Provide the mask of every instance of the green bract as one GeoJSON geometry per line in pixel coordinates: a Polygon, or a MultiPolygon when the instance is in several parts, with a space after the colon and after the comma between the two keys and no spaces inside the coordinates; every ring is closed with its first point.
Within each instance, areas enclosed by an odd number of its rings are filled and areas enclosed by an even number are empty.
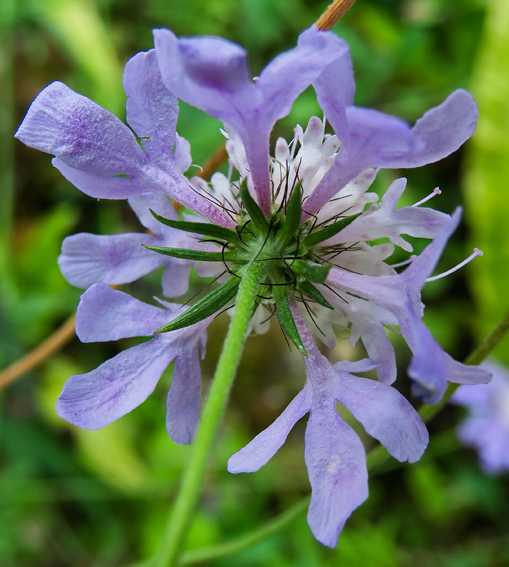
{"type": "Polygon", "coordinates": [[[217,313],[235,300],[239,285],[248,267],[259,262],[263,271],[258,291],[256,307],[261,303],[273,306],[282,329],[303,355],[308,356],[297,329],[290,307],[289,299],[293,294],[299,300],[320,305],[329,309],[334,309],[314,284],[324,284],[331,266],[322,256],[325,247],[319,250],[318,245],[336,234],[351,223],[358,215],[337,219],[327,226],[319,225],[313,219],[302,223],[302,195],[300,182],[295,183],[293,188],[286,190],[281,203],[273,205],[272,218],[267,218],[249,192],[245,179],[240,185],[237,201],[239,212],[235,230],[206,223],[168,220],[154,213],[156,219],[172,228],[203,236],[199,250],[149,246],[144,246],[155,252],[177,258],[205,262],[222,262],[225,270],[217,279],[227,278],[219,287],[209,293],[186,311],[158,330],[157,333],[172,331],[194,324],[217,313]]]}

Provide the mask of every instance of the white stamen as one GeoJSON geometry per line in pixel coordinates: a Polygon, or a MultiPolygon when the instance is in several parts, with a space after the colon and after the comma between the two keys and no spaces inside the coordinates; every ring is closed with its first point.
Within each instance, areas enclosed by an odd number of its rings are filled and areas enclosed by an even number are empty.
{"type": "Polygon", "coordinates": [[[396,264],[391,264],[392,269],[393,268],[396,268],[404,266],[411,263],[416,257],[416,255],[411,255],[409,259],[406,260],[396,264]]]}
{"type": "Polygon", "coordinates": [[[434,197],[441,194],[441,191],[438,187],[434,189],[432,193],[420,201],[411,206],[417,207],[423,204],[434,197]]]}
{"type": "Polygon", "coordinates": [[[465,265],[478,256],[482,256],[483,252],[479,249],[475,248],[473,253],[467,258],[456,266],[449,270],[441,274],[426,279],[426,282],[429,282],[437,280],[447,276],[453,273],[465,265]]]}

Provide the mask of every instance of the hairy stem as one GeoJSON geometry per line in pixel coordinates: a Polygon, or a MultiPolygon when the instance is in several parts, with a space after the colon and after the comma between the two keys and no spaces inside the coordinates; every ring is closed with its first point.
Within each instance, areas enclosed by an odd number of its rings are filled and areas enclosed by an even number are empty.
{"type": "Polygon", "coordinates": [[[177,564],[178,558],[186,539],[201,490],[217,433],[228,399],[244,346],[246,336],[260,282],[265,270],[264,263],[253,263],[247,269],[240,284],[236,300],[235,310],[211,386],[208,397],[203,409],[191,455],[182,483],[181,488],[169,517],[162,544],[155,562],[155,567],[171,567],[177,564]]]}

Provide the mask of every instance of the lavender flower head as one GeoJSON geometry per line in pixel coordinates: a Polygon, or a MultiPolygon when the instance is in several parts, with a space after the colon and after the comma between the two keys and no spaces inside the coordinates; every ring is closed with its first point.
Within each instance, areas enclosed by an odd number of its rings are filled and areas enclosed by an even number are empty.
{"type": "Polygon", "coordinates": [[[126,199],[149,232],[107,236],[80,234],[66,238],[58,264],[71,284],[87,288],[78,307],[77,334],[83,342],[155,335],[150,341],[127,350],[88,374],[70,377],[58,402],[58,414],[83,428],[97,429],[126,414],[147,398],[169,361],[175,360],[174,376],[168,400],[167,430],[177,443],[191,443],[199,417],[200,352],[204,349],[206,326],[214,315],[234,304],[239,285],[256,263],[263,272],[250,322],[253,332],[264,332],[274,314],[286,335],[304,357],[309,378],[303,390],[274,424],[229,461],[232,473],[257,470],[279,449],[296,420],[309,412],[305,455],[313,493],[308,519],[316,538],[332,547],[348,516],[367,496],[365,455],[360,440],[335,412],[336,400],[348,407],[371,435],[382,442],[396,459],[416,461],[425,450],[428,432],[412,407],[391,385],[396,378],[395,353],[386,331],[398,327],[413,355],[408,371],[416,394],[429,404],[440,400],[448,381],[469,384],[490,381],[490,371],[457,363],[443,351],[422,322],[423,310],[420,293],[461,217],[460,209],[450,216],[417,204],[396,208],[407,182],[398,178],[381,198],[368,191],[379,168],[411,168],[440,160],[460,147],[474,131],[478,113],[476,104],[465,90],[454,91],[443,103],[425,113],[413,127],[392,116],[353,105],[355,87],[348,45],[334,34],[312,27],[301,34],[296,48],[274,59],[254,81],[250,75],[245,50],[221,38],[178,38],[168,30],[154,30],[155,50],[138,54],[129,61],[124,72],[128,122],[135,134],[113,115],[60,83],[51,84],[36,97],[16,135],[23,143],[54,155],[53,163],[76,187],[95,198],[126,199]],[[184,176],[191,162],[189,144],[177,135],[178,98],[223,121],[230,167],[227,175],[215,173],[210,182],[184,176]],[[175,298],[186,292],[191,265],[202,275],[215,275],[219,284],[186,310],[160,300],[163,308],[145,304],[105,285],[128,283],[164,265],[163,294],[175,298]],[[335,135],[325,135],[325,119],[311,117],[306,127],[297,126],[292,140],[277,139],[273,158],[269,153],[271,131],[275,122],[288,114],[294,101],[311,84],[335,135]],[[327,346],[335,346],[334,326],[349,328],[351,347],[361,338],[370,360],[333,368],[315,347],[308,324],[327,346]],[[432,241],[401,273],[387,262],[397,246],[410,254],[412,247],[404,235],[432,241]],[[379,381],[355,377],[349,373],[375,368],[379,381]],[[179,218],[169,199],[186,206],[186,213],[179,218]]]}
{"type": "Polygon", "coordinates": [[[493,374],[493,379],[488,385],[462,386],[453,394],[452,402],[467,408],[469,415],[459,426],[458,435],[463,443],[478,450],[481,467],[488,473],[497,474],[509,470],[509,373],[506,367],[492,361],[482,365],[493,374]]]}

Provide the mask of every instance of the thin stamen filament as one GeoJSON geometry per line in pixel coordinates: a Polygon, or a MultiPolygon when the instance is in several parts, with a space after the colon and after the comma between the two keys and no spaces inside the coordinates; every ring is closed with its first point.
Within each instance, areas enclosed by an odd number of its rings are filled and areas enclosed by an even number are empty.
{"type": "Polygon", "coordinates": [[[429,282],[437,280],[447,276],[453,273],[461,268],[467,264],[477,256],[482,256],[483,252],[479,249],[475,248],[473,253],[467,258],[456,266],[447,271],[435,276],[426,279],[426,282],[429,282]]]}

